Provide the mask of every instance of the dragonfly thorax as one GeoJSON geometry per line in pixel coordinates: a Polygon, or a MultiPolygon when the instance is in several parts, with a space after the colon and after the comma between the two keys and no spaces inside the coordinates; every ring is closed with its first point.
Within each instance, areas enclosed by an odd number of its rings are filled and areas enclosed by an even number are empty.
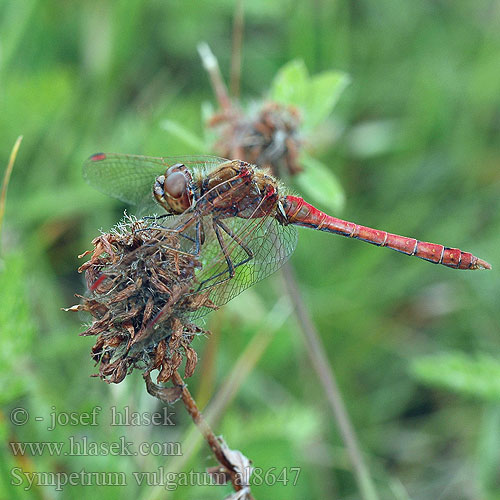
{"type": "Polygon", "coordinates": [[[161,175],[156,178],[153,190],[154,197],[158,203],[170,213],[181,214],[191,207],[193,199],[192,175],[184,164],[178,163],[168,168],[164,175],[161,175]]]}

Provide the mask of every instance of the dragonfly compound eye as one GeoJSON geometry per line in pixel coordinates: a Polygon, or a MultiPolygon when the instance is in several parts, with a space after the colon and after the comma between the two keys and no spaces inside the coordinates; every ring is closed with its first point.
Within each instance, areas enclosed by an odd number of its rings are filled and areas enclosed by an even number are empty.
{"type": "Polygon", "coordinates": [[[168,168],[165,175],[168,176],[174,172],[180,171],[185,169],[186,168],[184,164],[180,163],[177,163],[168,168]]]}
{"type": "Polygon", "coordinates": [[[186,191],[187,186],[187,182],[186,178],[183,173],[178,171],[175,171],[171,173],[167,173],[164,185],[165,192],[173,198],[177,199],[181,197],[186,191]]]}

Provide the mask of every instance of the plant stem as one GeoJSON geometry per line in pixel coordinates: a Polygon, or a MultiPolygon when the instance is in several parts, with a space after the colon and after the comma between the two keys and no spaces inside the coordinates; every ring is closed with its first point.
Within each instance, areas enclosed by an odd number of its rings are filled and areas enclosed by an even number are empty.
{"type": "Polygon", "coordinates": [[[355,476],[363,500],[378,500],[378,496],[366,465],[364,462],[355,432],[351,423],[333,370],[330,365],[320,338],[301,297],[291,265],[286,263],[282,269],[282,273],[300,325],[300,329],[303,335],[308,354],[325,393],[333,414],[337,422],[341,437],[345,445],[353,467],[355,476]]]}
{"type": "MultiPolygon", "coordinates": [[[[262,324],[240,355],[221,387],[216,393],[204,411],[205,418],[209,425],[215,425],[220,419],[225,409],[233,399],[242,385],[259,361],[278,331],[289,317],[291,313],[291,308],[287,297],[283,297],[275,304],[266,317],[262,319],[262,324]]],[[[191,458],[199,448],[202,439],[195,429],[191,427],[183,440],[183,455],[174,462],[168,462],[167,466],[170,473],[176,473],[183,470],[191,458]]],[[[157,489],[146,497],[147,500],[157,500],[161,497],[163,490],[157,489]]],[[[216,339],[210,338],[211,343],[216,339]]]]}
{"type": "Polygon", "coordinates": [[[232,104],[228,94],[226,86],[222,78],[217,59],[211,50],[207,43],[200,43],[197,48],[203,65],[209,76],[213,90],[217,98],[219,105],[223,111],[230,111],[232,108],[232,104]]]}
{"type": "MultiPolygon", "coordinates": [[[[220,441],[215,435],[210,426],[201,413],[186,385],[176,369],[172,377],[173,384],[182,387],[182,399],[185,406],[193,421],[198,428],[212,450],[217,460],[222,466],[229,477],[235,491],[240,491],[243,487],[233,466],[227,459],[220,441]]],[[[248,500],[253,497],[247,496],[248,500]]]]}

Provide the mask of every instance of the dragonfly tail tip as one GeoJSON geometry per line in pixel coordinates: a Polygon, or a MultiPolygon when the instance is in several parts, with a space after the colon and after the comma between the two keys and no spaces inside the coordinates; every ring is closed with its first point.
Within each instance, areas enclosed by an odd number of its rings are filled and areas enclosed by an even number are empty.
{"type": "Polygon", "coordinates": [[[487,262],[483,260],[478,258],[475,264],[474,269],[484,270],[488,270],[492,269],[492,266],[487,262]]]}

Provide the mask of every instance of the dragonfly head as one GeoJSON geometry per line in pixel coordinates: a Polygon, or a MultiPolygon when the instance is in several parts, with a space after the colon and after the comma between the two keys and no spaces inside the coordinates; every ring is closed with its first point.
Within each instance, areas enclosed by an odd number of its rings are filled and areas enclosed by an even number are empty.
{"type": "Polygon", "coordinates": [[[192,206],[193,198],[192,177],[190,172],[184,164],[178,163],[167,169],[164,175],[158,176],[155,181],[153,192],[154,197],[158,203],[170,213],[178,214],[182,213],[192,206]]]}

